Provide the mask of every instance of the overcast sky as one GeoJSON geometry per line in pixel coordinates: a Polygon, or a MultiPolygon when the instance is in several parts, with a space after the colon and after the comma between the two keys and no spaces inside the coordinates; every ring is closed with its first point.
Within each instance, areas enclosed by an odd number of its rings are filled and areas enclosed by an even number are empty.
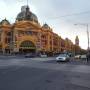
{"type": "MultiPolygon", "coordinates": [[[[42,26],[42,24],[47,23],[52,28],[55,33],[59,34],[62,38],[66,38],[67,37],[73,41],[74,44],[74,40],[76,36],[77,35],[78,35],[80,40],[80,46],[83,48],[87,49],[87,41],[86,26],[79,25],[75,26],[74,24],[80,24],[85,23],[86,25],[86,23],[90,24],[90,0],[28,0],[29,3],[28,3],[30,7],[30,10],[37,15],[38,19],[41,24],[42,26]]],[[[0,0],[0,21],[6,17],[9,21],[13,23],[14,22],[17,15],[21,10],[21,6],[22,6],[27,4],[27,0],[0,0]]],[[[89,30],[90,32],[90,29],[89,30]]]]}

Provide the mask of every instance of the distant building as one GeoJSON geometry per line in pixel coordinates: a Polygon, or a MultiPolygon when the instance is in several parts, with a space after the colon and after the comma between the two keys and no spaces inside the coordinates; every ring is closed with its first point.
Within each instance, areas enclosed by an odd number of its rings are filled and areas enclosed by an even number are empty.
{"type": "MultiPolygon", "coordinates": [[[[47,24],[45,23],[42,27],[40,24],[36,15],[30,11],[29,6],[22,6],[21,8],[21,12],[17,15],[16,20],[14,24],[10,24],[10,22],[6,19],[2,20],[0,23],[0,52],[4,54],[7,53],[18,53],[22,54],[29,53],[44,53],[42,52],[49,54],[53,54],[62,52],[66,50],[72,52],[74,51],[74,44],[70,41],[72,40],[67,39],[65,40],[61,38],[62,37],[55,33],[54,33],[51,27],[47,24]]],[[[77,36],[76,41],[76,45],[79,45],[79,40],[77,36]]]]}

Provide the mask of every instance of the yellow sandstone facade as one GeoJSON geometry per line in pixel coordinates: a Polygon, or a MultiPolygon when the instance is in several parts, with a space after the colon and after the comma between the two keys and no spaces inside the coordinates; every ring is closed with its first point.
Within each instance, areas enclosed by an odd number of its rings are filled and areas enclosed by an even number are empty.
{"type": "Polygon", "coordinates": [[[8,20],[5,19],[1,21],[0,26],[0,52],[3,53],[23,53],[23,54],[32,52],[33,53],[41,53],[45,52],[45,53],[49,54],[53,53],[51,54],[59,53],[65,51],[65,50],[70,52],[74,52],[74,45],[71,40],[70,41],[67,37],[65,40],[61,38],[62,37],[57,34],[53,32],[52,28],[51,28],[46,24],[45,23],[42,27],[40,24],[38,20],[37,16],[30,11],[28,6],[23,6],[21,9],[21,11],[17,16],[16,20],[14,24],[10,24],[8,20]]]}

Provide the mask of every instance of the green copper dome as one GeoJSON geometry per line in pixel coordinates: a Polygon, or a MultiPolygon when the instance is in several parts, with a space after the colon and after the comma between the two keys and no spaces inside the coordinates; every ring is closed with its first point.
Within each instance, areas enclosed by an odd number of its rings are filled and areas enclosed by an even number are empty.
{"type": "Polygon", "coordinates": [[[30,11],[28,6],[22,6],[21,11],[17,16],[16,20],[19,21],[26,20],[30,21],[34,21],[34,22],[38,23],[38,19],[36,15],[30,11]]]}

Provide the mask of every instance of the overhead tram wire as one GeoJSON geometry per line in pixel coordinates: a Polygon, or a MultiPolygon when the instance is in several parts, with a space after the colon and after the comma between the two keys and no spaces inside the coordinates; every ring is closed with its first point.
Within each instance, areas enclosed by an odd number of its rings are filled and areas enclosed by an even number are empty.
{"type": "Polygon", "coordinates": [[[86,11],[86,12],[74,13],[61,16],[48,18],[50,20],[57,19],[65,17],[76,16],[87,14],[89,14],[90,12],[90,11],[86,11]]]}

